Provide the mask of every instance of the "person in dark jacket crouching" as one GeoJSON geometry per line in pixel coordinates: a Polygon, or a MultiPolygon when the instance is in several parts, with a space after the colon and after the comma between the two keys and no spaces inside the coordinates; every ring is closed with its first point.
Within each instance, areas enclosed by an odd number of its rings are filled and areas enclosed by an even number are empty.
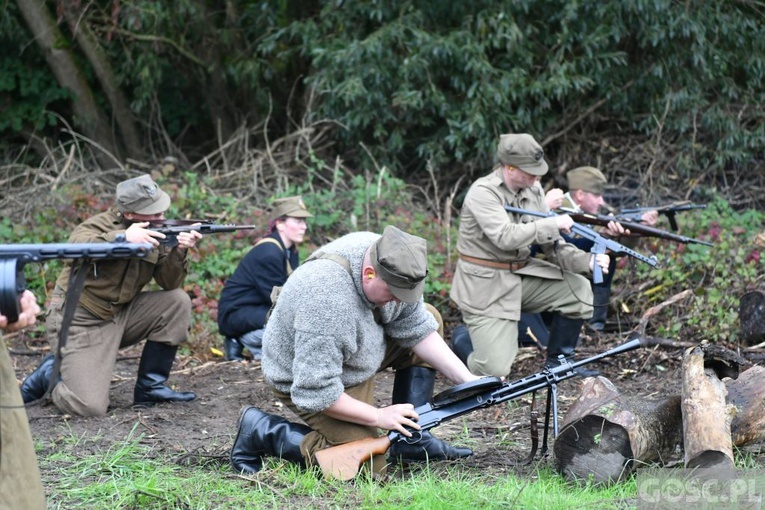
{"type": "Polygon", "coordinates": [[[227,360],[243,360],[243,348],[247,348],[255,359],[260,359],[264,327],[267,314],[272,305],[271,294],[274,287],[282,286],[299,263],[297,245],[303,241],[307,228],[306,220],[312,216],[307,210],[300,196],[295,196],[274,200],[269,217],[269,235],[257,241],[253,247],[240,262],[232,276],[226,282],[218,304],[218,319],[219,331],[224,337],[224,355],[227,360]]]}

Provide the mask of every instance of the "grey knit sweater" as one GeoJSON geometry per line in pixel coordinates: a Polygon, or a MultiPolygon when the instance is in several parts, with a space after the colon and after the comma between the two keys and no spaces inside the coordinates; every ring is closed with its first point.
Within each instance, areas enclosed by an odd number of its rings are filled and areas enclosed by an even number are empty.
{"type": "Polygon", "coordinates": [[[297,407],[308,412],[318,412],[332,405],[348,387],[357,385],[374,376],[384,357],[387,337],[409,349],[438,328],[436,320],[425,308],[423,302],[412,304],[390,302],[381,308],[382,326],[376,323],[373,314],[374,305],[363,295],[361,280],[363,257],[368,247],[381,236],[370,232],[359,232],[346,235],[322,247],[319,251],[339,254],[350,262],[352,277],[342,265],[330,259],[317,259],[306,262],[293,272],[284,286],[269,320],[264,334],[262,367],[266,381],[280,391],[289,394],[297,407]]]}

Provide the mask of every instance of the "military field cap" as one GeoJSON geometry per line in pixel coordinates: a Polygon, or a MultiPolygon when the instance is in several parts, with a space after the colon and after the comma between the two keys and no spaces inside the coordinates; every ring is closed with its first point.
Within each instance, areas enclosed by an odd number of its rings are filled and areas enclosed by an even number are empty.
{"type": "Polygon", "coordinates": [[[148,174],[146,174],[120,182],[116,188],[116,200],[118,209],[122,212],[129,212],[146,215],[151,215],[158,214],[167,210],[170,206],[171,200],[168,194],[161,190],[148,174]]]}
{"type": "Polygon", "coordinates": [[[502,134],[498,143],[497,156],[501,163],[514,166],[532,175],[541,176],[546,174],[548,170],[548,165],[544,159],[544,152],[542,148],[530,134],[502,134]]]}
{"type": "Polygon", "coordinates": [[[393,295],[402,302],[413,303],[419,301],[423,294],[425,279],[428,273],[427,266],[427,245],[424,239],[404,232],[393,226],[387,226],[384,230],[383,234],[370,248],[371,263],[377,273],[388,285],[393,295]]]}
{"type": "Polygon", "coordinates": [[[596,168],[588,166],[574,168],[566,174],[569,190],[581,190],[598,195],[602,195],[604,191],[607,180],[601,171],[596,168]]]}
{"type": "Polygon", "coordinates": [[[270,220],[275,220],[284,216],[299,218],[304,218],[313,217],[313,215],[308,212],[301,196],[293,196],[274,200],[271,205],[271,211],[269,216],[270,220]]]}

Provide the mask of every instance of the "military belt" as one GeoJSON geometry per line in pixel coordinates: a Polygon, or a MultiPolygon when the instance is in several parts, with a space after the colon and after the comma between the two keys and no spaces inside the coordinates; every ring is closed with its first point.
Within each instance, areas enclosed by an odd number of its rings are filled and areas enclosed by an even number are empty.
{"type": "Polygon", "coordinates": [[[460,253],[459,256],[464,261],[487,267],[516,271],[526,266],[528,259],[526,259],[515,261],[497,261],[479,258],[466,255],[460,253]]]}

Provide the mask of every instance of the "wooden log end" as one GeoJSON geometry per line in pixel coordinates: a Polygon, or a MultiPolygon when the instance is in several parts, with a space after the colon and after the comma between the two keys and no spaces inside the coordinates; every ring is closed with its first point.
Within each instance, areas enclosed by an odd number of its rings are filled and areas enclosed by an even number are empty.
{"type": "Polygon", "coordinates": [[[555,468],[566,479],[579,482],[591,482],[597,485],[610,485],[630,476],[634,469],[634,465],[628,432],[622,427],[612,423],[598,416],[589,415],[566,426],[556,439],[553,447],[555,468]]]}

